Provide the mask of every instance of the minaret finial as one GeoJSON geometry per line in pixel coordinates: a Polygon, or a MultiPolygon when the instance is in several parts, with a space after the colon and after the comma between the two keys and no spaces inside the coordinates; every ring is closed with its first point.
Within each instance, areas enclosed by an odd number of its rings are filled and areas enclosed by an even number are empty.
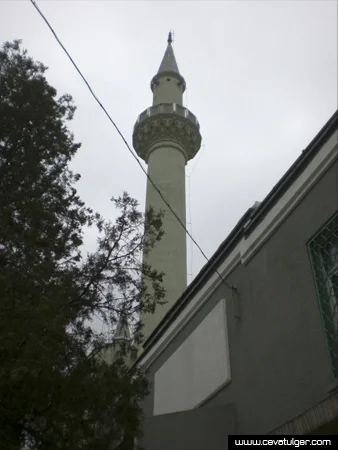
{"type": "Polygon", "coordinates": [[[168,37],[168,41],[167,41],[170,45],[172,42],[172,33],[170,30],[168,37]]]}

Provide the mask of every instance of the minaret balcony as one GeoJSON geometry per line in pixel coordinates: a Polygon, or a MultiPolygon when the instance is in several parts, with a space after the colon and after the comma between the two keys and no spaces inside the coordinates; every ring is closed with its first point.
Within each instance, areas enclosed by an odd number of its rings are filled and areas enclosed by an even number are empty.
{"type": "Polygon", "coordinates": [[[193,158],[200,148],[201,143],[200,126],[196,116],[189,111],[189,109],[175,103],[163,103],[148,108],[139,115],[135,124],[133,134],[133,145],[138,155],[143,159],[147,161],[153,146],[162,140],[169,140],[176,141],[184,153],[187,161],[193,158]]]}
{"type": "Polygon", "coordinates": [[[165,103],[163,104],[159,104],[148,108],[139,115],[135,124],[134,129],[139,123],[148,118],[158,114],[176,114],[189,120],[199,129],[200,127],[199,123],[196,117],[189,109],[175,103],[165,103]]]}

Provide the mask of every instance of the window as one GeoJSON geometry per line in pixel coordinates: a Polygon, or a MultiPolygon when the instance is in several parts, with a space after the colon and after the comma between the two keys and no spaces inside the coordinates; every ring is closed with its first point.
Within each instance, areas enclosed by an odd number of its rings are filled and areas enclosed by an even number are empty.
{"type": "Polygon", "coordinates": [[[308,246],[317,292],[324,327],[331,360],[334,378],[338,378],[338,212],[324,226],[309,242],[308,246]]]}

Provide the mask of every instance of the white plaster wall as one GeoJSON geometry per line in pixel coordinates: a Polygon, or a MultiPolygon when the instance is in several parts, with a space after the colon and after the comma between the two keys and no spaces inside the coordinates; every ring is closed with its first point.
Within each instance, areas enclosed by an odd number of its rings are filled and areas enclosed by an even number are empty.
{"type": "MultiPolygon", "coordinates": [[[[153,207],[155,211],[164,210],[164,215],[162,222],[164,235],[161,241],[157,243],[146,258],[146,262],[156,269],[165,273],[163,285],[166,291],[167,304],[158,306],[154,314],[143,315],[144,335],[147,337],[164,316],[165,314],[187,287],[186,239],[185,230],[163,201],[148,179],[147,187],[146,208],[153,207]]],[[[148,160],[148,173],[150,177],[182,222],[186,224],[185,191],[185,156],[168,141],[151,153],[148,160]]]]}
{"type": "Polygon", "coordinates": [[[231,380],[229,356],[228,337],[226,322],[225,300],[221,300],[176,351],[155,374],[154,385],[154,415],[165,414],[192,409],[204,401],[231,380]]]}

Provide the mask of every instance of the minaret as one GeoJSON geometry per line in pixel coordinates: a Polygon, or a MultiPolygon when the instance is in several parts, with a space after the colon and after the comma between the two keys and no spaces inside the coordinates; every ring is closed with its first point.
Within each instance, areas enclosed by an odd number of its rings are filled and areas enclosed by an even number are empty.
{"type": "MultiPolygon", "coordinates": [[[[166,50],[158,71],[151,81],[151,89],[153,93],[153,105],[140,114],[134,127],[133,138],[133,145],[137,153],[148,165],[148,175],[158,189],[184,225],[186,225],[185,177],[185,167],[188,161],[196,156],[201,144],[201,136],[199,130],[199,124],[196,118],[188,109],[183,107],[183,93],[186,87],[185,80],[179,72],[172,46],[172,36],[169,32],[168,42],[166,50]]],[[[162,220],[164,235],[146,257],[146,262],[156,269],[165,273],[163,285],[166,291],[166,305],[158,306],[154,314],[145,315],[142,319],[144,324],[144,335],[146,339],[187,287],[186,231],[161,198],[159,194],[148,179],[147,183],[146,208],[152,207],[156,211],[164,210],[164,216],[162,220]]]]}
{"type": "Polygon", "coordinates": [[[123,313],[118,321],[112,342],[110,343],[100,352],[99,357],[105,361],[109,365],[113,363],[120,354],[124,355],[125,363],[131,366],[134,362],[136,358],[137,354],[134,350],[127,317],[123,313]]]}
{"type": "Polygon", "coordinates": [[[119,345],[121,344],[128,343],[131,341],[131,337],[127,319],[126,316],[122,315],[121,316],[117,325],[114,336],[114,343],[119,345]]]}

